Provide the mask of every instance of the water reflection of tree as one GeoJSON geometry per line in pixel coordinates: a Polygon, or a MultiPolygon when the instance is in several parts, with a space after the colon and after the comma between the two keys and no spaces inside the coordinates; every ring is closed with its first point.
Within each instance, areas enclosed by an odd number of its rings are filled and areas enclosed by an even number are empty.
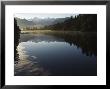
{"type": "Polygon", "coordinates": [[[17,27],[17,22],[15,18],[14,19],[14,59],[15,63],[17,63],[19,59],[19,55],[17,51],[17,47],[19,43],[20,35],[20,30],[18,25],[17,27]]]}
{"type": "Polygon", "coordinates": [[[95,32],[96,33],[92,33],[86,32],[88,33],[84,32],[51,32],[51,35],[50,33],[46,33],[46,34],[55,36],[61,38],[63,38],[66,42],[70,44],[70,46],[74,44],[75,46],[76,44],[77,48],[81,48],[82,52],[83,53],[87,55],[88,56],[92,56],[93,55],[97,56],[97,33],[95,32]]]}

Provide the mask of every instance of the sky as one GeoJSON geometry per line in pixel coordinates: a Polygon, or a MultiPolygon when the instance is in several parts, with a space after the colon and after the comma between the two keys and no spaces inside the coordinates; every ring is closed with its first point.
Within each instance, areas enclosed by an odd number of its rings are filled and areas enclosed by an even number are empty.
{"type": "Polygon", "coordinates": [[[18,13],[14,14],[14,17],[17,17],[23,19],[31,19],[35,17],[42,18],[42,19],[45,18],[65,18],[66,17],[75,16],[77,14],[42,14],[28,13],[18,13]]]}

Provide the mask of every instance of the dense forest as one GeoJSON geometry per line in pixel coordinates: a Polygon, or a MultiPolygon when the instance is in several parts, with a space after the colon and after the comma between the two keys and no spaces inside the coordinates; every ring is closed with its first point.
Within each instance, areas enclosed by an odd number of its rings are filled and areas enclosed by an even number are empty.
{"type": "Polygon", "coordinates": [[[43,29],[57,30],[68,31],[97,31],[97,15],[95,14],[82,14],[78,15],[74,17],[72,17],[72,16],[68,18],[68,19],[63,22],[48,26],[45,26],[43,29]]]}

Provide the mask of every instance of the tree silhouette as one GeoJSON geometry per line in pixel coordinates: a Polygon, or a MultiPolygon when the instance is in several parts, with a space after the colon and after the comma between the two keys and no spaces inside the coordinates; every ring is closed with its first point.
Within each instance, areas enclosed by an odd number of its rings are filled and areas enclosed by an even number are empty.
{"type": "Polygon", "coordinates": [[[63,22],[54,24],[54,25],[45,26],[44,29],[56,30],[71,31],[88,31],[86,32],[95,31],[96,33],[97,29],[97,14],[80,14],[74,17],[72,17],[72,16],[68,18],[68,19],[63,22]]]}
{"type": "Polygon", "coordinates": [[[19,43],[20,36],[20,32],[22,30],[20,30],[18,25],[17,27],[17,22],[15,18],[14,19],[14,54],[15,64],[19,59],[19,54],[17,52],[17,47],[19,43]]]}

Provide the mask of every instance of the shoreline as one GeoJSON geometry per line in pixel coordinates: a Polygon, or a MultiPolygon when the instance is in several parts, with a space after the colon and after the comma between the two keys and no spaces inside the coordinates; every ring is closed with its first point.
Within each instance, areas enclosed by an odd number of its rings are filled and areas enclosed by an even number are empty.
{"type": "Polygon", "coordinates": [[[98,33],[96,32],[88,32],[76,31],[61,31],[49,30],[21,30],[21,34],[30,33],[39,33],[52,32],[62,32],[66,33],[70,32],[81,33],[98,33]]]}

